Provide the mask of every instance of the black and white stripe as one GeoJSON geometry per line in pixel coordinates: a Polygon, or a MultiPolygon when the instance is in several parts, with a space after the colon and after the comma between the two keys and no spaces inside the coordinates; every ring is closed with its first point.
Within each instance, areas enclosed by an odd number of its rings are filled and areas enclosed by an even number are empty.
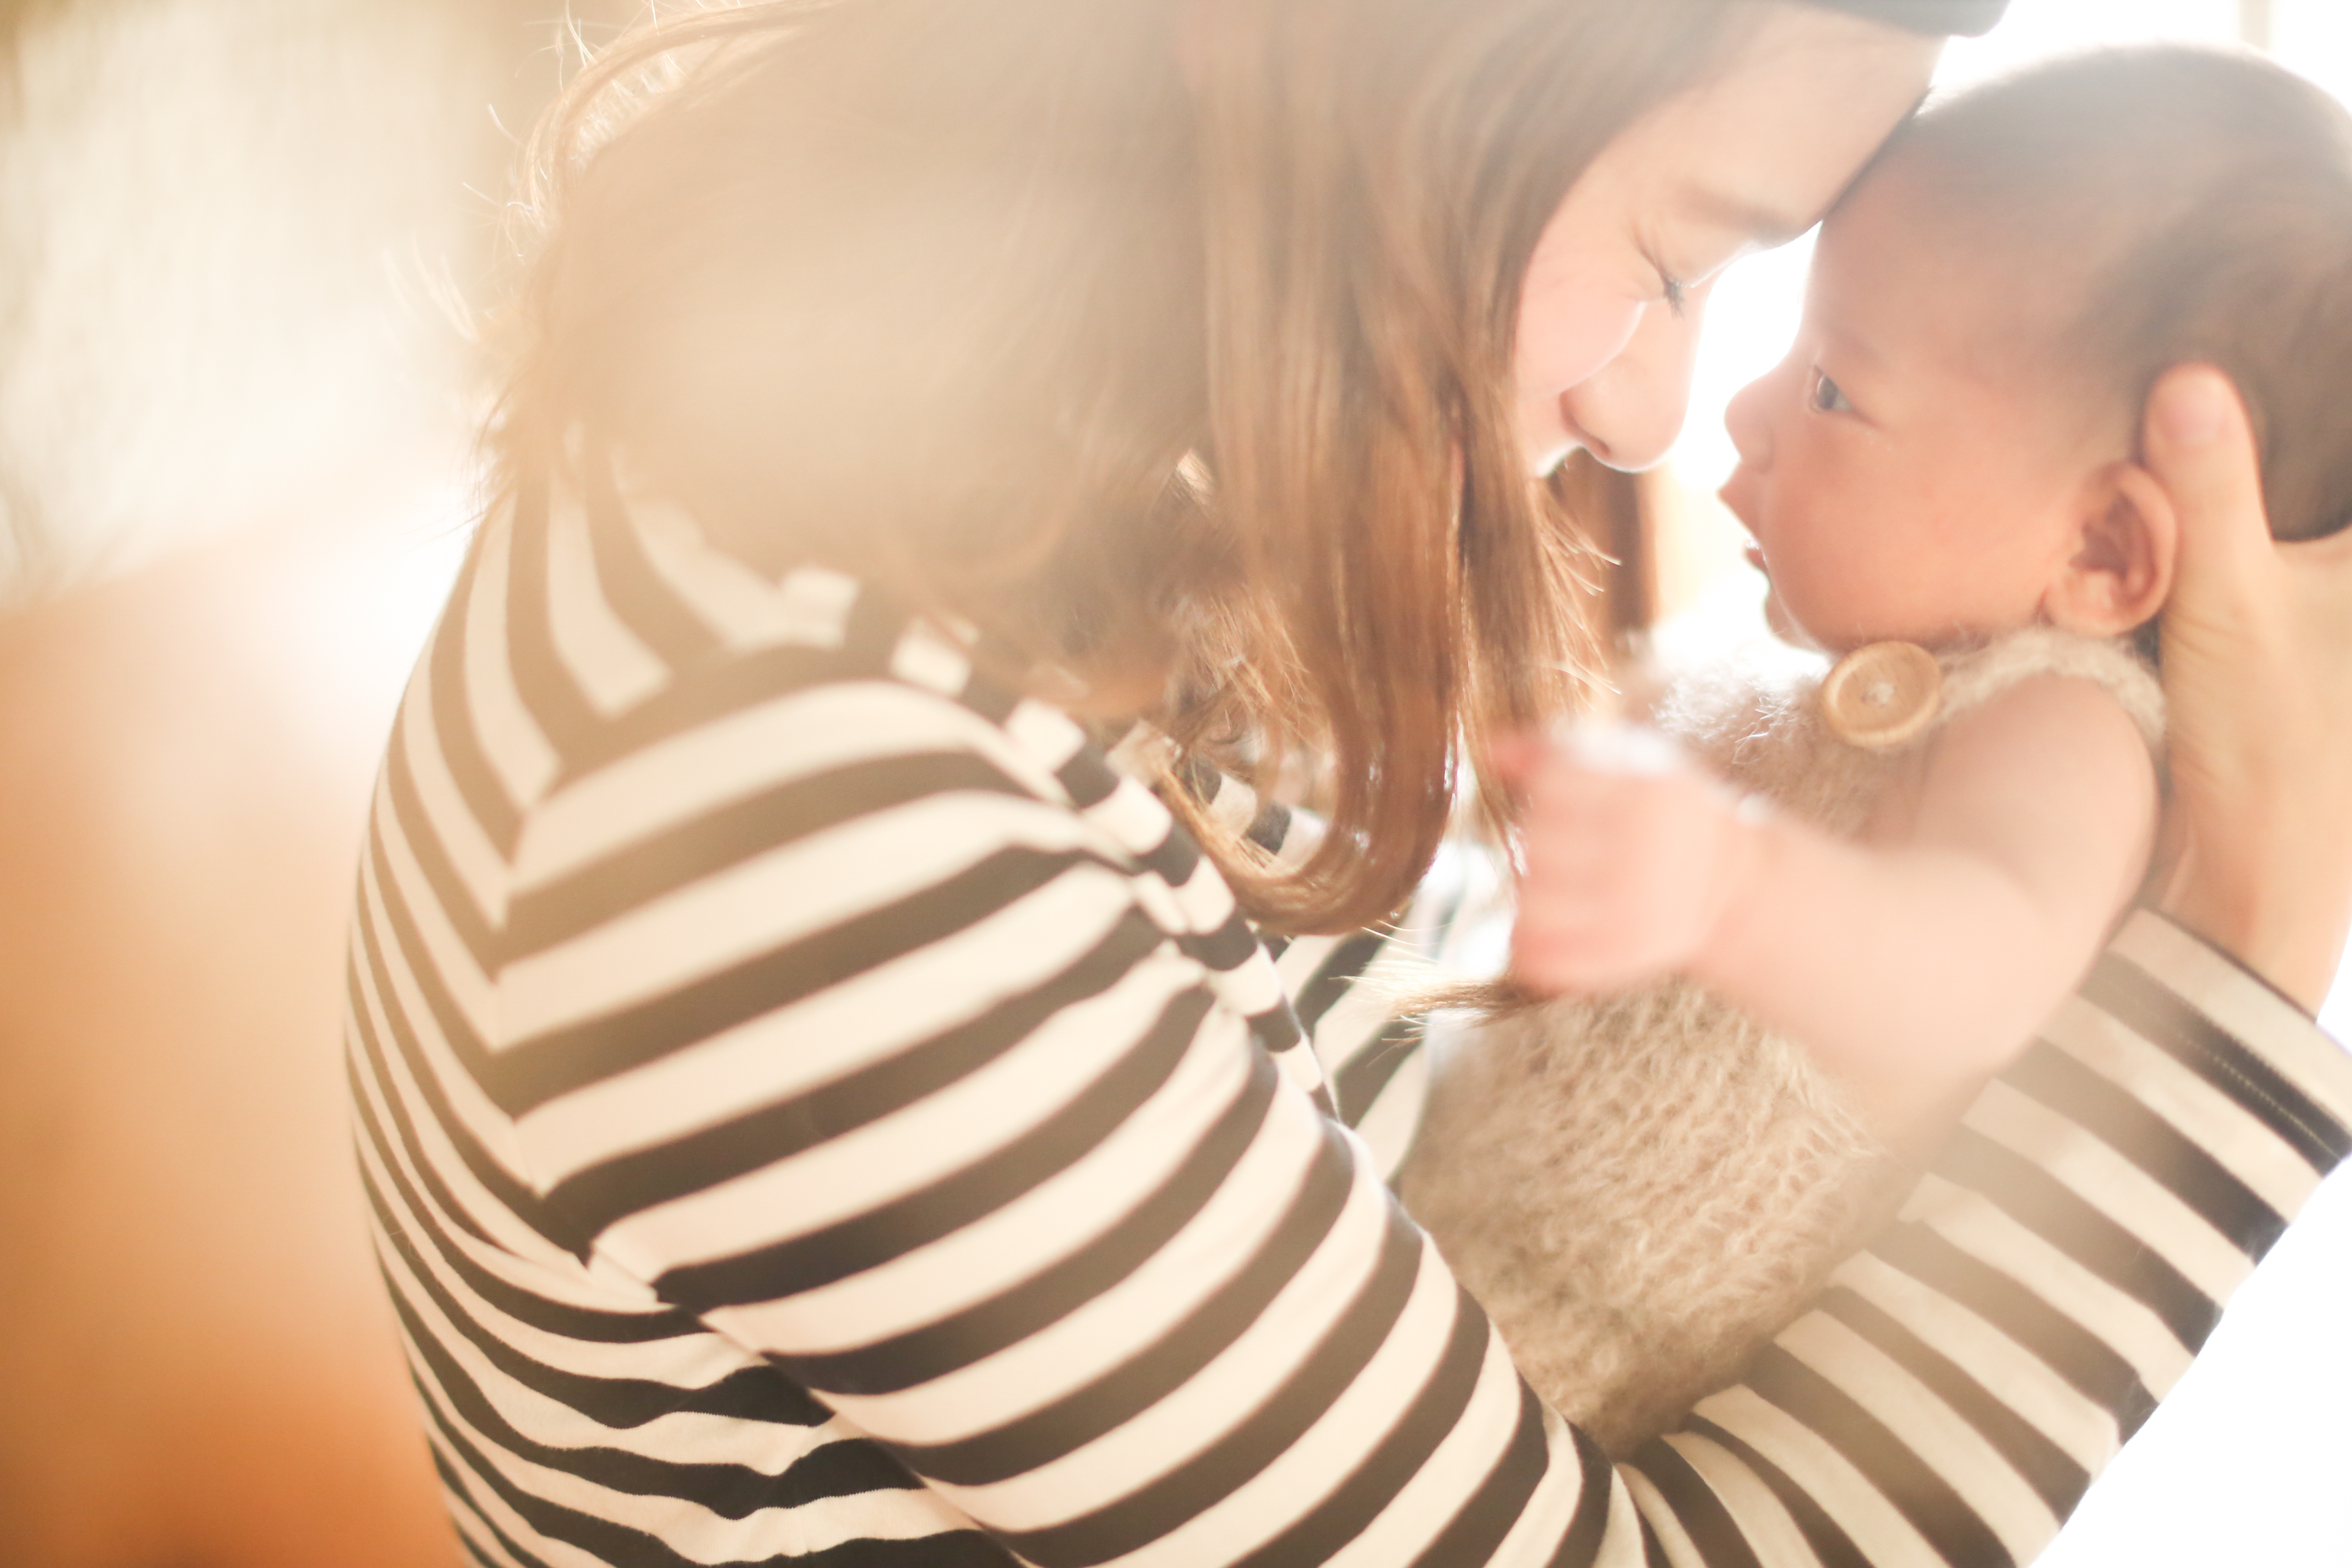
{"type": "MultiPolygon", "coordinates": [[[[706,545],[687,519],[604,489],[579,504],[530,495],[483,534],[404,704],[375,803],[352,950],[349,1036],[362,1166],[436,1461],[468,1552],[488,1564],[943,1564],[1992,1563],[2027,1559],[2195,1352],[2221,1301],[2347,1146],[2352,1069],[2303,1015],[2169,925],[2137,918],[2026,1062],[1987,1094],[1900,1220],[1738,1386],[1618,1472],[1525,1391],[1497,1340],[1382,1184],[1411,1134],[1423,1081],[1413,1037],[1379,1002],[1444,919],[1442,894],[1390,934],[1259,943],[1191,839],[1056,709],[991,687],[962,647],[833,573],[766,580],[706,545]]],[[[1225,784],[1212,805],[1285,854],[1311,828],[1225,784]]]]}

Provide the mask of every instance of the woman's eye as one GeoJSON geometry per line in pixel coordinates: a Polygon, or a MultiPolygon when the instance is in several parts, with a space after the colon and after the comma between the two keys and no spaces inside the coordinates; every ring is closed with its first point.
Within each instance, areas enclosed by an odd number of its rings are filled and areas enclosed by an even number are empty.
{"type": "Polygon", "coordinates": [[[1829,414],[1853,412],[1853,406],[1841,388],[1828,375],[1816,374],[1811,397],[1811,405],[1815,411],[1829,414]]]}

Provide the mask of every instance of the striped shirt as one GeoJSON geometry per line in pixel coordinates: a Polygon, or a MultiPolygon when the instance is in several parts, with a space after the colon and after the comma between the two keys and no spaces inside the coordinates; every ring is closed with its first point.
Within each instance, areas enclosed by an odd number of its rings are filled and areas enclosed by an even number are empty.
{"type": "Polygon", "coordinates": [[[1899,1219],[1734,1386],[1618,1468],[1539,1403],[1382,1180],[1411,1137],[1421,1079],[1412,1045],[1356,982],[1384,957],[1379,938],[1258,942],[1212,865],[1065,713],[980,678],[961,647],[831,572],[761,578],[670,511],[595,493],[581,505],[530,497],[483,531],[404,703],[374,802],[352,949],[348,1039],[362,1167],[434,1455],[467,1552],[488,1564],[1999,1564],[2028,1561],[2204,1341],[2222,1301],[2350,1146],[2352,1066],[2303,1013],[2171,925],[2137,915],[2027,1058],[1985,1094],[1899,1219]]]}

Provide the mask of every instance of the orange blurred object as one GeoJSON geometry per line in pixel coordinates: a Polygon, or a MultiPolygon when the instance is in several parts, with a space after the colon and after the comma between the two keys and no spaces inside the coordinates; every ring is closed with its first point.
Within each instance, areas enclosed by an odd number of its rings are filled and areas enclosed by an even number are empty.
{"type": "Polygon", "coordinates": [[[339,1051],[342,951],[360,824],[383,730],[421,626],[413,593],[387,593],[387,565],[414,566],[415,552],[282,534],[214,548],[0,622],[0,1558],[21,1568],[138,1568],[170,1563],[257,1568],[389,1568],[457,1561],[389,1314],[362,1228],[339,1051]]]}

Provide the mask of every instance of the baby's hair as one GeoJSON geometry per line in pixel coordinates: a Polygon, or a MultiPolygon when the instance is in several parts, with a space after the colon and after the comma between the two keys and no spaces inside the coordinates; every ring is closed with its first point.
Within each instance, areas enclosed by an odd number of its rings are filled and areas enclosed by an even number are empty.
{"type": "Polygon", "coordinates": [[[1950,234],[2007,249],[2016,262],[2055,278],[2080,301],[2053,347],[2134,412],[2167,367],[2193,360],[2216,364],[2234,379],[2248,402],[2261,444],[2266,500],[2274,535],[2299,541],[2332,533],[2352,520],[2352,114],[2315,86],[2252,53],[2185,46],[2159,46],[2086,54],[2033,68],[1932,105],[1901,132],[1877,170],[1917,184],[1950,234]]]}

